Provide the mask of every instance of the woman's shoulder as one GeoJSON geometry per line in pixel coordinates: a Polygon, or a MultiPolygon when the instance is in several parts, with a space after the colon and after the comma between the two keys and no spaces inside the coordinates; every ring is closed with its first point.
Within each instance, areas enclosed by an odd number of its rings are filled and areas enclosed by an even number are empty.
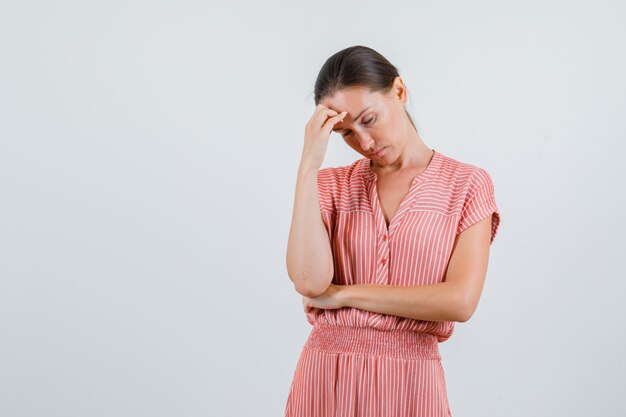
{"type": "MultiPolygon", "coordinates": [[[[442,155],[441,165],[435,177],[430,181],[430,189],[437,194],[439,199],[453,202],[466,201],[480,189],[493,190],[493,181],[488,171],[483,167],[474,163],[469,163],[447,155],[442,155]]],[[[457,205],[449,203],[452,207],[457,205]]]]}
{"type": "Polygon", "coordinates": [[[318,181],[337,186],[348,183],[357,179],[358,179],[364,164],[368,158],[362,158],[354,161],[349,164],[340,166],[333,166],[320,168],[318,171],[318,181]]]}
{"type": "Polygon", "coordinates": [[[473,181],[478,177],[489,177],[489,174],[485,168],[476,164],[462,161],[450,156],[443,155],[443,159],[439,173],[438,178],[441,182],[446,182],[452,184],[466,184],[473,181]]]}

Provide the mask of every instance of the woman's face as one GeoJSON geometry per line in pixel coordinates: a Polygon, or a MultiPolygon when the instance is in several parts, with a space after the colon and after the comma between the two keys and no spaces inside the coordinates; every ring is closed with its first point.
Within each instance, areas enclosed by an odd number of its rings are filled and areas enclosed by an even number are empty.
{"type": "Polygon", "coordinates": [[[348,111],[343,120],[334,125],[333,131],[340,133],[344,141],[358,153],[375,161],[383,160],[390,161],[394,160],[401,152],[400,146],[406,134],[406,127],[409,122],[404,110],[405,96],[405,89],[397,77],[396,83],[389,93],[371,92],[365,87],[351,87],[340,90],[331,96],[322,99],[319,103],[337,112],[348,111]],[[372,154],[384,148],[382,154],[372,154]],[[400,90],[395,86],[399,84],[400,90]]]}

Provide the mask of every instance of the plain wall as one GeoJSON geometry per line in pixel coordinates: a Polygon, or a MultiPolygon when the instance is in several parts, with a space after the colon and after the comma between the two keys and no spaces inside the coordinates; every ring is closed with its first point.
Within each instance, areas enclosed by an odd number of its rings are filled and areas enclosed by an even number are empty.
{"type": "MultiPolygon", "coordinates": [[[[502,223],[491,250],[489,271],[478,309],[469,322],[457,323],[453,337],[440,345],[453,416],[626,416],[626,323],[624,257],[625,124],[626,8],[621,1],[433,2],[232,2],[168,1],[49,2],[39,1],[1,2],[0,17],[0,417],[47,416],[282,416],[296,362],[310,329],[300,299],[286,273],[285,256],[305,124],[313,111],[313,83],[325,59],[342,48],[359,44],[375,48],[397,66],[410,92],[409,110],[426,145],[456,159],[485,168],[493,178],[502,223]]],[[[324,166],[346,165],[360,157],[333,132],[324,166]]]]}

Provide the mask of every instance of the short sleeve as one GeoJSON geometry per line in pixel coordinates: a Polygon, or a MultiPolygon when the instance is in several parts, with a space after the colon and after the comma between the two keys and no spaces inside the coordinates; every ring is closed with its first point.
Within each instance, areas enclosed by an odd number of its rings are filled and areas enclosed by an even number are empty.
{"type": "Polygon", "coordinates": [[[332,238],[334,230],[336,215],[335,194],[337,190],[337,182],[333,167],[326,167],[318,170],[317,180],[318,184],[318,193],[320,204],[320,210],[321,216],[327,230],[329,237],[332,238]]]}
{"type": "Polygon", "coordinates": [[[466,196],[463,205],[457,231],[457,235],[469,227],[492,214],[490,245],[494,241],[500,222],[500,213],[495,200],[495,192],[493,183],[491,177],[485,169],[481,168],[477,168],[470,178],[466,196]]]}

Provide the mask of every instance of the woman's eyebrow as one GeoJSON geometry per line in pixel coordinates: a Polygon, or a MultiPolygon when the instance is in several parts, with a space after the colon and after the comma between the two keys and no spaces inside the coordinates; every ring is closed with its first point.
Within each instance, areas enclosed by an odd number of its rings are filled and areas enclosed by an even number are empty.
{"type": "MultiPolygon", "coordinates": [[[[365,111],[369,109],[372,106],[368,106],[360,112],[354,120],[355,121],[357,121],[365,111]]],[[[333,128],[332,130],[335,131],[342,130],[345,128],[336,128],[338,129],[333,128]]]]}

